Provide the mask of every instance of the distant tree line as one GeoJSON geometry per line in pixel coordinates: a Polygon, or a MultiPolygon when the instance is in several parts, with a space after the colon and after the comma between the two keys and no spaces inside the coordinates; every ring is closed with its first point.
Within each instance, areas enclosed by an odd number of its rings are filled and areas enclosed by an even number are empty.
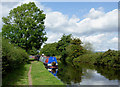
{"type": "Polygon", "coordinates": [[[115,67],[120,67],[120,51],[110,50],[109,48],[109,50],[103,53],[101,52],[99,52],[91,54],[87,54],[80,56],[72,61],[74,61],[74,64],[79,63],[86,63],[96,65],[106,66],[115,67]]]}
{"type": "Polygon", "coordinates": [[[107,51],[103,53],[101,52],[93,52],[92,44],[91,44],[87,42],[88,43],[84,43],[78,38],[73,38],[71,34],[67,35],[64,34],[58,42],[53,43],[45,44],[43,48],[41,49],[40,54],[44,53],[45,55],[54,56],[52,55],[59,56],[60,56],[60,59],[62,63],[67,64],[75,64],[75,66],[77,62],[77,64],[82,63],[83,63],[95,65],[107,66],[116,67],[120,67],[120,51],[110,50],[110,49],[107,51]]]}

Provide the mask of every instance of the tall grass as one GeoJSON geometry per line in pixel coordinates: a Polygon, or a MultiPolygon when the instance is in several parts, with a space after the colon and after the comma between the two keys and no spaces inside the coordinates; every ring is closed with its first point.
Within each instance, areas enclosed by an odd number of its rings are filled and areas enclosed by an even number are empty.
{"type": "Polygon", "coordinates": [[[3,77],[5,78],[2,79],[2,85],[3,87],[6,86],[7,87],[7,85],[29,85],[28,82],[28,73],[30,65],[31,64],[24,64],[26,65],[22,65],[18,68],[20,69],[17,69],[11,72],[6,74],[7,75],[3,77]]]}

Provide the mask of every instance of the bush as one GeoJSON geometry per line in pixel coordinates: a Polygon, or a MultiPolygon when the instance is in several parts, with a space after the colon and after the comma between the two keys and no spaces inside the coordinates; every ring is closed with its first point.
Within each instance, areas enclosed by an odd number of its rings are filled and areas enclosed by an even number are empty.
{"type": "Polygon", "coordinates": [[[2,42],[2,65],[3,69],[2,70],[3,74],[7,73],[9,71],[10,72],[17,68],[19,68],[19,67],[27,62],[29,58],[27,53],[25,52],[26,51],[18,47],[16,47],[12,44],[8,42],[8,40],[3,39],[2,42]]]}
{"type": "Polygon", "coordinates": [[[85,54],[78,57],[73,60],[74,65],[75,64],[79,64],[79,62],[82,63],[88,63],[93,65],[93,64],[105,66],[116,67],[120,67],[120,59],[119,54],[120,56],[120,51],[110,50],[107,51],[103,53],[99,53],[101,52],[97,53],[85,54]]]}
{"type": "Polygon", "coordinates": [[[73,60],[74,63],[79,62],[83,63],[96,64],[97,62],[97,58],[101,55],[103,54],[101,53],[92,53],[90,54],[85,54],[78,57],[73,60]]]}
{"type": "Polygon", "coordinates": [[[55,56],[59,55],[57,50],[56,49],[57,43],[56,42],[54,43],[45,44],[41,50],[40,49],[40,54],[45,54],[47,56],[52,56],[57,55],[55,56]]]}
{"type": "Polygon", "coordinates": [[[97,63],[101,65],[109,66],[116,67],[120,67],[120,62],[119,55],[119,51],[111,50],[110,49],[107,51],[97,59],[97,63]]]}

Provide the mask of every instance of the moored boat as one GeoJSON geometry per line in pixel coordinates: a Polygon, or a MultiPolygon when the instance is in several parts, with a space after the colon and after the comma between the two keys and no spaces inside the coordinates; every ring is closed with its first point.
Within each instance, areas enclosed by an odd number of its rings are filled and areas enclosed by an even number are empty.
{"type": "Polygon", "coordinates": [[[41,62],[43,62],[46,68],[58,68],[58,63],[56,57],[52,56],[54,57],[49,56],[45,57],[47,56],[41,56],[40,59],[41,62]]]}

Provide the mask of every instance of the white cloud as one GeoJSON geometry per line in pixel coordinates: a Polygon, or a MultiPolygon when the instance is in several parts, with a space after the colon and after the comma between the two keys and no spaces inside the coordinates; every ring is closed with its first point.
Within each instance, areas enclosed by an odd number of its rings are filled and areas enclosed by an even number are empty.
{"type": "MultiPolygon", "coordinates": [[[[118,36],[114,36],[113,32],[114,33],[119,31],[117,31],[118,23],[118,11],[119,10],[115,9],[111,11],[106,13],[104,12],[104,8],[101,7],[97,9],[93,8],[92,7],[86,16],[85,14],[85,18],[82,20],[74,15],[70,18],[69,19],[69,15],[64,14],[58,11],[52,11],[52,9],[44,6],[40,3],[35,0],[33,0],[31,1],[34,1],[38,7],[42,10],[43,10],[46,15],[45,24],[48,39],[47,43],[51,43],[59,40],[61,37],[63,33],[68,34],[74,34],[72,35],[78,37],[84,41],[88,41],[92,43],[96,50],[106,50],[110,48],[115,49],[117,49],[116,38],[118,36]]],[[[2,13],[0,11],[0,18],[3,13],[3,16],[7,16],[10,10],[24,3],[28,3],[28,2],[32,0],[28,0],[23,0],[17,3],[13,4],[14,0],[13,1],[11,4],[7,2],[5,4],[7,5],[2,4],[2,13]]],[[[0,29],[1,29],[1,25],[0,25],[0,29]]],[[[3,23],[1,22],[0,22],[0,24],[3,23]]],[[[15,1],[16,3],[16,0],[15,1]]]]}
{"type": "Polygon", "coordinates": [[[106,13],[103,12],[103,8],[101,7],[99,8],[98,9],[98,10],[93,9],[95,8],[90,8],[92,9],[88,12],[90,13],[85,16],[93,19],[94,19],[98,18],[104,15],[106,13]]]}
{"type": "Polygon", "coordinates": [[[83,36],[80,38],[84,41],[90,41],[92,43],[97,43],[101,44],[102,42],[101,38],[102,39],[104,39],[105,35],[106,34],[97,34],[99,35],[90,36],[86,36],[88,37],[83,36]]]}
{"type": "Polygon", "coordinates": [[[48,39],[46,43],[51,43],[59,41],[61,37],[63,34],[62,33],[58,33],[48,32],[47,35],[48,39]]]}
{"type": "Polygon", "coordinates": [[[93,44],[94,49],[98,51],[105,51],[109,49],[116,50],[118,49],[117,34],[116,33],[110,34],[112,33],[101,33],[99,34],[87,36],[83,36],[79,38],[81,39],[83,43],[86,42],[91,42],[89,43],[93,44]]]}
{"type": "Polygon", "coordinates": [[[8,16],[9,13],[11,9],[14,9],[12,8],[17,7],[18,3],[19,2],[4,2],[0,3],[0,11],[1,9],[0,14],[0,32],[2,29],[2,18],[4,15],[4,17],[8,16]],[[9,5],[8,6],[8,4],[9,4],[9,5]]]}
{"type": "MultiPolygon", "coordinates": [[[[50,29],[48,28],[52,29],[56,29],[57,31],[56,27],[57,29],[60,25],[61,27],[65,26],[68,21],[67,22],[68,18],[68,17],[59,12],[50,12],[46,14],[46,18],[45,22],[46,28],[50,29]]],[[[60,28],[59,27],[59,29],[60,29],[60,28]]]]}
{"type": "Polygon", "coordinates": [[[118,37],[114,37],[114,38],[111,39],[113,40],[110,40],[110,43],[118,43],[118,37]]]}
{"type": "Polygon", "coordinates": [[[67,15],[63,15],[62,13],[58,12],[51,12],[47,13],[47,18],[46,16],[45,24],[47,29],[52,31],[55,32],[59,32],[57,31],[64,33],[70,33],[83,34],[87,33],[88,34],[99,32],[116,32],[117,30],[118,25],[117,21],[118,17],[117,14],[118,16],[118,10],[116,9],[111,11],[107,13],[105,13],[99,10],[98,11],[93,8],[90,11],[90,12],[89,16],[82,20],[78,19],[80,18],[74,17],[73,17],[69,19],[67,15]]]}
{"type": "MultiPolygon", "coordinates": [[[[119,10],[115,9],[109,12],[105,13],[103,8],[101,7],[96,10],[93,8],[90,10],[89,15],[87,15],[85,19],[81,20],[75,16],[74,16],[69,19],[67,15],[65,15],[60,12],[51,12],[47,13],[47,16],[45,22],[46,27],[47,31],[50,31],[56,33],[58,32],[63,33],[71,33],[74,35],[72,36],[80,37],[80,39],[84,42],[88,41],[93,44],[93,45],[96,51],[97,50],[101,51],[103,50],[105,51],[109,49],[110,48],[114,50],[118,50],[117,43],[115,44],[111,42],[112,43],[109,43],[111,39],[112,38],[113,38],[115,34],[112,33],[118,32],[117,29],[118,29],[117,26],[118,11],[119,10]]],[[[51,41],[49,42],[52,42],[52,38],[51,41]]],[[[116,35],[117,37],[117,34],[116,35]]]]}

